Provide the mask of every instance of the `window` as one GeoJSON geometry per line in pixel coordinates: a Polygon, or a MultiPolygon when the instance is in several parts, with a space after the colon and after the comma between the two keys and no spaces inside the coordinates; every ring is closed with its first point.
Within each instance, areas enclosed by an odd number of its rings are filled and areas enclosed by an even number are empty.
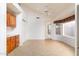
{"type": "Polygon", "coordinates": [[[75,21],[71,21],[69,22],[63,23],[63,35],[69,37],[75,37],[75,21]]]}
{"type": "Polygon", "coordinates": [[[57,23],[56,26],[56,33],[57,35],[61,35],[61,24],[57,23]]]}

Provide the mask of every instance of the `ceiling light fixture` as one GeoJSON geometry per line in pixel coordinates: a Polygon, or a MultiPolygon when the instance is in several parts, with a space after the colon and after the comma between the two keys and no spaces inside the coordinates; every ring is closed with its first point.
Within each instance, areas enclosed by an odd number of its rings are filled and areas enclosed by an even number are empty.
{"type": "Polygon", "coordinates": [[[39,15],[37,18],[36,16],[36,19],[40,19],[39,15]]]}

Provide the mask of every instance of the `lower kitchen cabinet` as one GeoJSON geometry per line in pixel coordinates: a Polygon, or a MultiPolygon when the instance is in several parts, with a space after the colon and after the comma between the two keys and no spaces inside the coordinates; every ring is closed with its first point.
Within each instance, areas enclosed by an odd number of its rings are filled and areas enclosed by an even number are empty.
{"type": "Polygon", "coordinates": [[[19,35],[15,35],[17,36],[12,36],[7,38],[7,54],[14,50],[15,48],[19,46],[19,35]]]}

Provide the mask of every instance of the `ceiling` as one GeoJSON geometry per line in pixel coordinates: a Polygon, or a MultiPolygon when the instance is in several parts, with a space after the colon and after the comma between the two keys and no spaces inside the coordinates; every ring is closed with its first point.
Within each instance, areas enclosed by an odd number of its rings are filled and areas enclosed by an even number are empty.
{"type": "Polygon", "coordinates": [[[24,3],[20,4],[21,6],[24,10],[25,12],[27,8],[28,9],[34,12],[38,13],[42,15],[44,15],[44,16],[49,18],[49,22],[51,19],[52,21],[57,20],[58,20],[71,16],[73,14],[75,14],[75,4],[73,3],[24,3]]]}

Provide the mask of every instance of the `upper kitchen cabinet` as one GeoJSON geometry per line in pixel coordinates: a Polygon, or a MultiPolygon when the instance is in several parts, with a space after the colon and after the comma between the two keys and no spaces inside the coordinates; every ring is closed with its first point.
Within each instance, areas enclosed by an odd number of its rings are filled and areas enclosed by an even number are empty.
{"type": "Polygon", "coordinates": [[[7,26],[10,27],[16,27],[16,16],[9,12],[7,12],[7,26]]]}
{"type": "Polygon", "coordinates": [[[15,28],[16,27],[16,23],[17,19],[16,20],[17,15],[21,13],[21,12],[17,4],[13,4],[9,3],[7,5],[7,14],[6,12],[7,16],[7,27],[15,28]]]}

